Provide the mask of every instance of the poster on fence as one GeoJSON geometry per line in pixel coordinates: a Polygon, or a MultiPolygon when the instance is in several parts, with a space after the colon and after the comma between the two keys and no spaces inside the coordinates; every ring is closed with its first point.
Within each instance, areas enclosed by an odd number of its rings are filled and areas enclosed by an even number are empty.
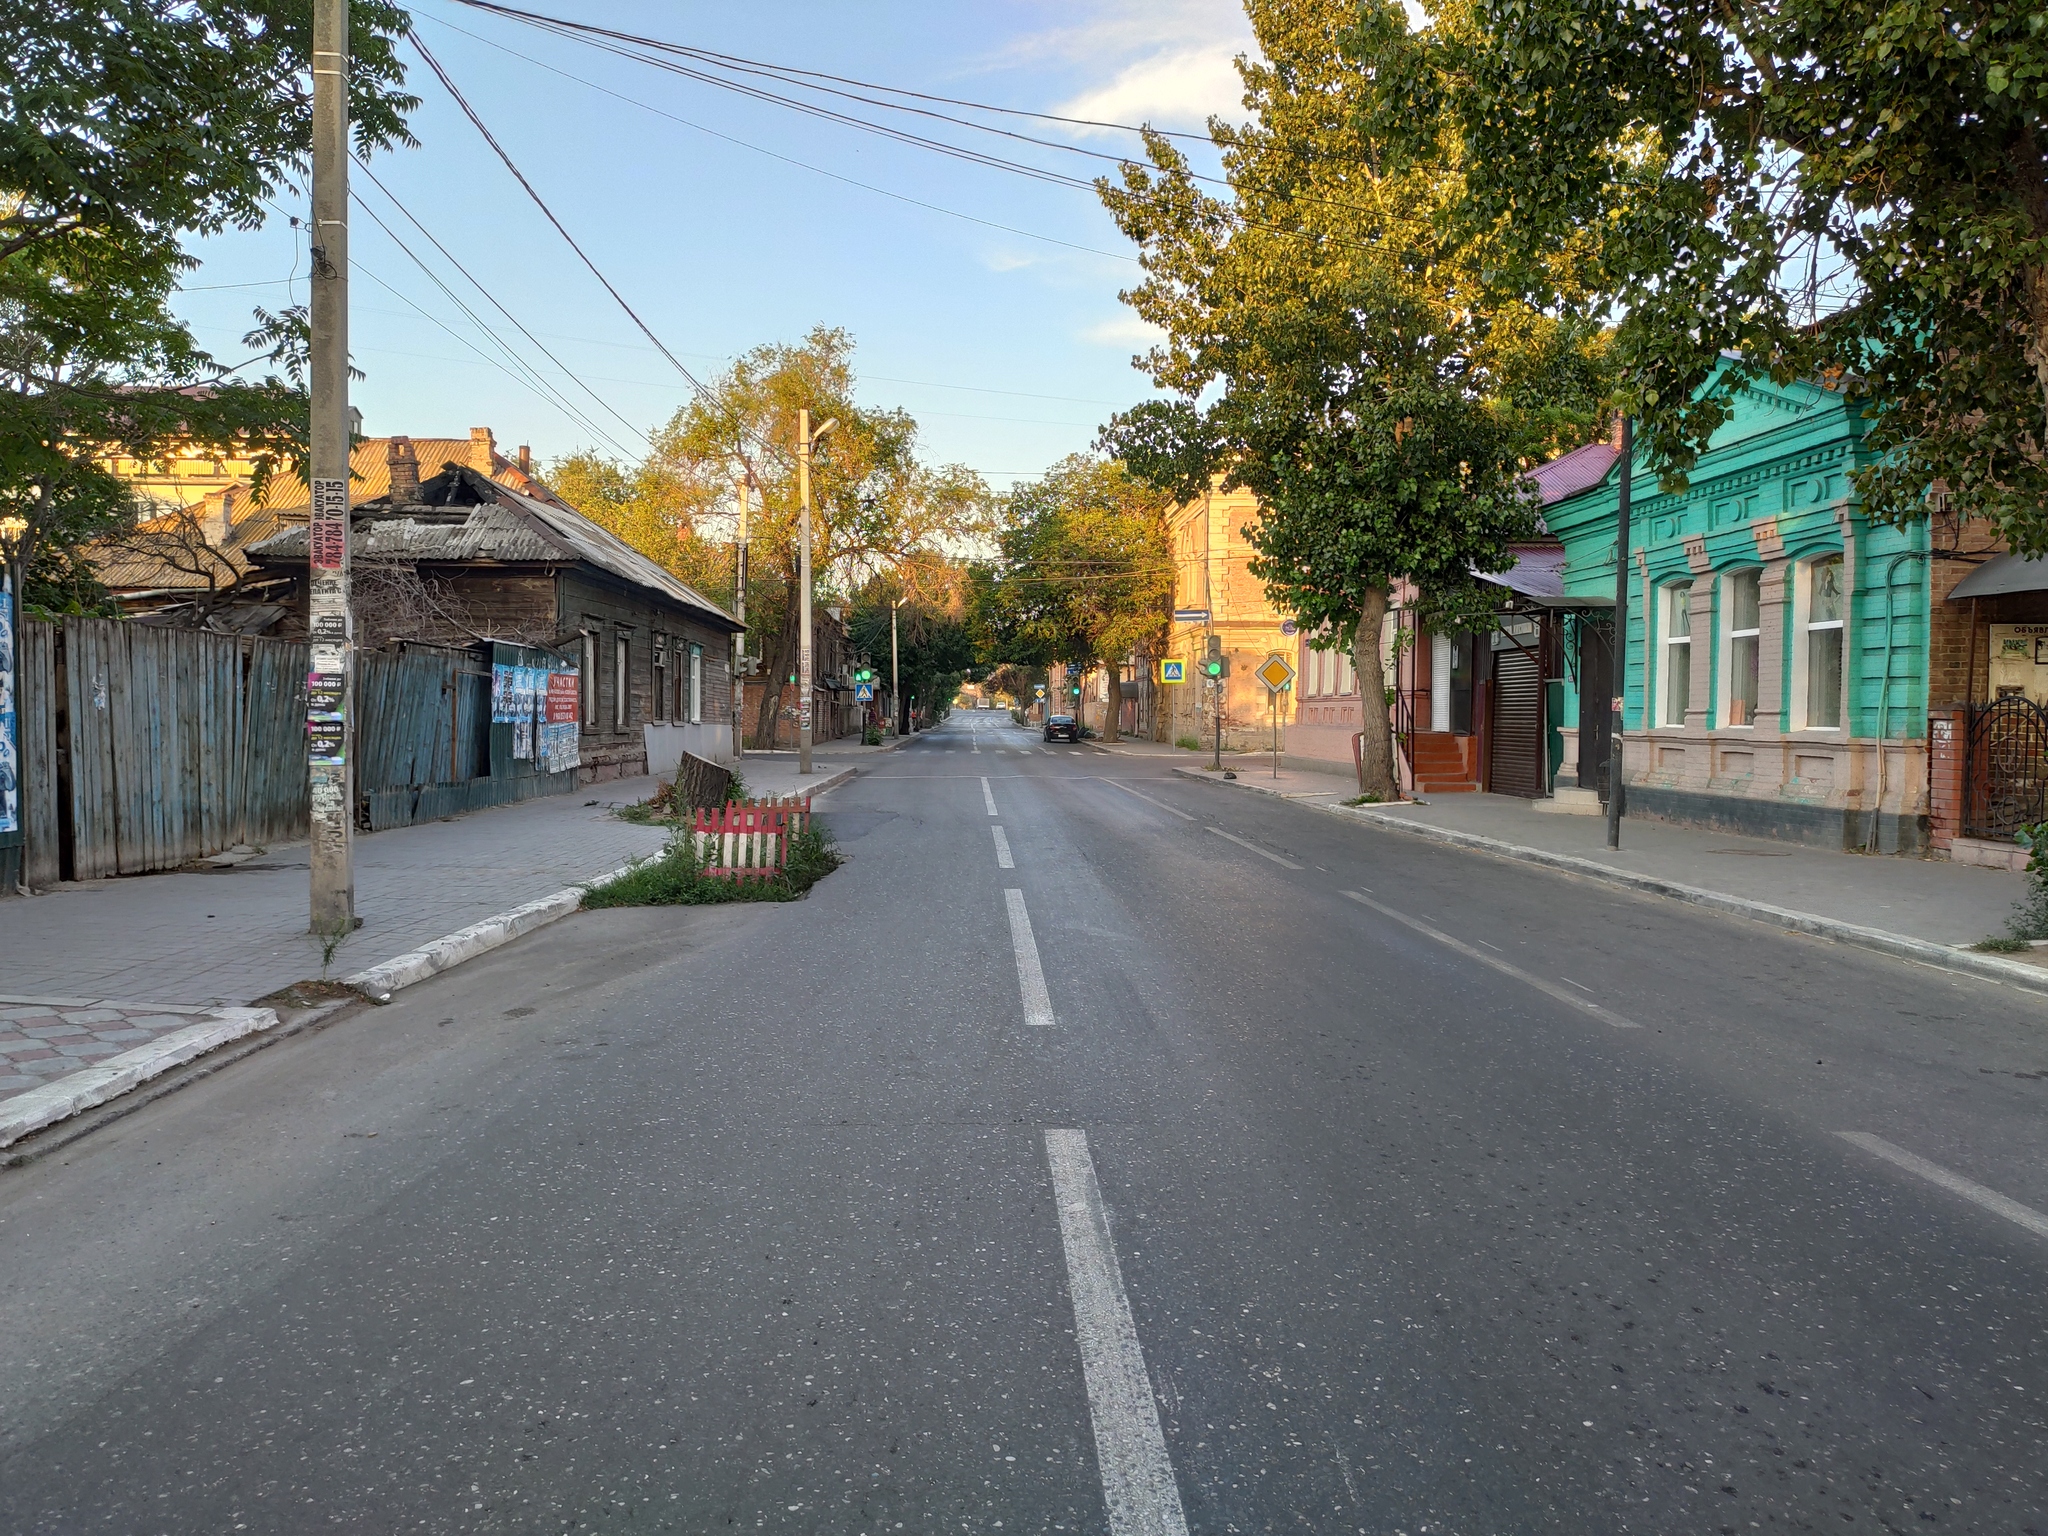
{"type": "Polygon", "coordinates": [[[14,833],[21,829],[20,784],[16,707],[14,692],[15,662],[15,639],[11,593],[0,589],[0,833],[14,833]]]}
{"type": "Polygon", "coordinates": [[[578,720],[580,692],[578,671],[550,671],[546,676],[544,771],[551,773],[566,771],[579,765],[580,753],[578,720]]]}

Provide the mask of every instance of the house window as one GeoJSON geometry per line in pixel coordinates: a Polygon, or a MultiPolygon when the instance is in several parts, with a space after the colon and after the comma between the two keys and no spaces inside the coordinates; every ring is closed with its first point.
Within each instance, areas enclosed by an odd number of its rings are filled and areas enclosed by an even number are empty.
{"type": "Polygon", "coordinates": [[[595,730],[598,723],[598,644],[596,635],[587,629],[581,633],[580,683],[582,726],[595,730]]]}
{"type": "Polygon", "coordinates": [[[688,720],[693,724],[702,722],[703,684],[703,647],[693,644],[690,648],[688,682],[688,720]]]}
{"type": "Polygon", "coordinates": [[[613,674],[614,730],[627,729],[630,718],[630,642],[628,636],[622,633],[615,637],[613,674]]]}
{"type": "Polygon", "coordinates": [[[656,634],[653,644],[652,681],[650,696],[652,718],[657,722],[665,721],[668,717],[669,646],[667,636],[656,634]]]}
{"type": "Polygon", "coordinates": [[[1843,559],[1839,554],[1816,559],[1806,567],[1804,617],[1805,704],[1804,727],[1810,729],[1838,729],[1843,724],[1843,638],[1844,634],[1843,559]]]}
{"type": "Polygon", "coordinates": [[[1760,571],[1750,570],[1731,573],[1723,579],[1724,630],[1727,641],[1724,663],[1725,691],[1724,725],[1739,728],[1753,728],[1759,688],[1760,600],[1760,571]]]}
{"type": "Polygon", "coordinates": [[[1684,726],[1690,697],[1691,677],[1691,644],[1690,609],[1692,583],[1675,583],[1663,589],[1664,627],[1662,708],[1658,724],[1671,727],[1684,726]]]}

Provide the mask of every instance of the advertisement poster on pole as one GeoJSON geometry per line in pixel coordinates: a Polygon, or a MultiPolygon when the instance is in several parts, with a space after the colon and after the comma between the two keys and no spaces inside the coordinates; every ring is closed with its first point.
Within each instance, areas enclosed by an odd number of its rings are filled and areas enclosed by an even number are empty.
{"type": "Polygon", "coordinates": [[[16,833],[21,829],[19,756],[14,688],[15,666],[15,642],[12,594],[0,588],[0,833],[16,833]]]}

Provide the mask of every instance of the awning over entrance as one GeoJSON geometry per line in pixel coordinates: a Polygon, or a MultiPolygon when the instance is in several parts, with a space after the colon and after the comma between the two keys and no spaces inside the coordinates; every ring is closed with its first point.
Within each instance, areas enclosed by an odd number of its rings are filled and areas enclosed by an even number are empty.
{"type": "Polygon", "coordinates": [[[2024,558],[2014,554],[2000,554],[1981,565],[1962,580],[1948,595],[1948,601],[2013,593],[2048,590],[2048,557],[2024,558]]]}
{"type": "Polygon", "coordinates": [[[1562,609],[1611,608],[1615,600],[1610,596],[1567,595],[1564,590],[1565,551],[1561,548],[1517,549],[1515,563],[1506,571],[1498,573],[1473,572],[1478,580],[1507,589],[1520,601],[1514,605],[1562,609]]]}

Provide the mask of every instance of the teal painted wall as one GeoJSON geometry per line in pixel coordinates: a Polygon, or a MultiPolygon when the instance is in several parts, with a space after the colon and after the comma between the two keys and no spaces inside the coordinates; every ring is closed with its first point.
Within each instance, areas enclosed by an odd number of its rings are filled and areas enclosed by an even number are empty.
{"type": "MultiPolygon", "coordinates": [[[[1845,725],[1851,738],[1883,735],[1893,739],[1924,737],[1926,730],[1929,587],[1926,524],[1903,529],[1870,526],[1861,516],[1848,476],[1867,462],[1855,408],[1835,393],[1808,384],[1764,385],[1746,387],[1680,493],[1663,493],[1638,458],[1632,486],[1632,548],[1643,562],[1631,584],[1625,671],[1625,728],[1645,729],[1645,630],[1661,641],[1661,614],[1645,615],[1643,571],[1656,589],[1676,580],[1694,581],[1694,604],[1710,605],[1714,641],[1691,664],[1711,676],[1710,700],[1721,699],[1722,573],[1839,552],[1854,558],[1844,629],[1845,725]],[[1687,545],[1703,550],[1706,570],[1697,570],[1687,545]]],[[[1566,592],[1612,597],[1619,472],[1612,470],[1600,485],[1544,510],[1550,529],[1567,547],[1566,592]]],[[[1778,670],[1780,716],[1757,724],[1792,729],[1794,646],[1780,630],[1775,647],[1766,631],[1763,663],[1778,670]]],[[[1578,718],[1576,676],[1567,679],[1563,720],[1578,718]]],[[[1707,717],[1710,729],[1721,726],[1717,704],[1707,717]]]]}

